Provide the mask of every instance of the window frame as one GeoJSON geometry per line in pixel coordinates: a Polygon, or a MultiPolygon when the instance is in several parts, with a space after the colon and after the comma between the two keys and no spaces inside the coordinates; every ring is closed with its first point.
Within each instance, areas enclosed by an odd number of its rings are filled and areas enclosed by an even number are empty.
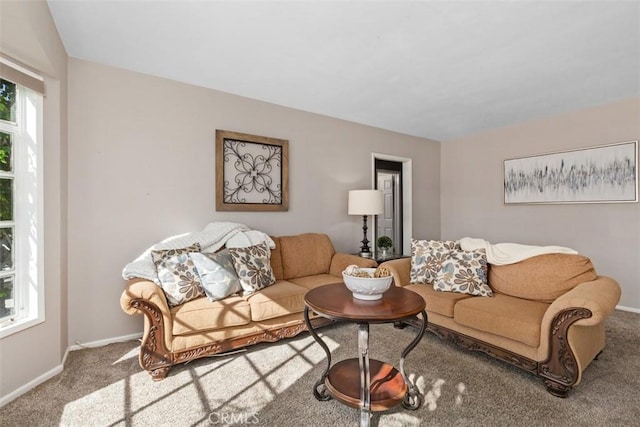
{"type": "MultiPolygon", "coordinates": [[[[0,131],[12,134],[12,156],[13,172],[0,174],[4,176],[13,175],[13,221],[0,221],[0,225],[13,227],[12,255],[14,264],[13,272],[0,272],[0,276],[6,277],[13,275],[13,296],[15,307],[15,313],[0,320],[0,339],[45,322],[44,254],[43,226],[44,210],[43,146],[43,118],[44,102],[43,95],[16,82],[16,122],[11,122],[0,119],[0,131]]],[[[14,81],[0,75],[5,80],[14,81]]]]}

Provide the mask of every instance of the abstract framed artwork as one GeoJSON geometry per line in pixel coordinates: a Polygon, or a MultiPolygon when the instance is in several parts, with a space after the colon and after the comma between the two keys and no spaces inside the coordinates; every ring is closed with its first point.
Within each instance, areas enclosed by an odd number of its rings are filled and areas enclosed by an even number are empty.
{"type": "Polygon", "coordinates": [[[599,203],[613,203],[638,202],[638,140],[618,143],[505,160],[504,165],[504,204],[599,203]]]}
{"type": "Polygon", "coordinates": [[[288,211],[288,140],[279,139],[221,130],[216,130],[216,211],[288,211]]]}

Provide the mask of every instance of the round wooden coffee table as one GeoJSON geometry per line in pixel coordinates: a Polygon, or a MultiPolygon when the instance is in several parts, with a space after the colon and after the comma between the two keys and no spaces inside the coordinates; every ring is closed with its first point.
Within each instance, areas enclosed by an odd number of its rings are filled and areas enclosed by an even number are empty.
{"type": "Polygon", "coordinates": [[[361,426],[369,426],[371,411],[380,411],[388,409],[400,403],[407,409],[415,410],[421,406],[422,399],[418,390],[408,379],[404,372],[404,361],[409,352],[416,346],[422,337],[426,327],[427,318],[424,299],[414,292],[393,285],[379,300],[361,300],[354,298],[344,284],[334,284],[322,286],[311,290],[305,295],[304,317],[308,329],[313,337],[323,348],[327,356],[327,366],[320,380],[315,383],[313,393],[318,400],[327,400],[334,398],[344,404],[361,410],[361,426]],[[399,370],[387,363],[369,358],[369,325],[373,323],[393,323],[417,316],[422,313],[421,327],[417,336],[403,351],[400,359],[399,370]],[[323,317],[339,321],[346,321],[358,324],[358,358],[344,360],[331,367],[331,354],[327,346],[314,330],[309,319],[309,309],[323,317]]]}

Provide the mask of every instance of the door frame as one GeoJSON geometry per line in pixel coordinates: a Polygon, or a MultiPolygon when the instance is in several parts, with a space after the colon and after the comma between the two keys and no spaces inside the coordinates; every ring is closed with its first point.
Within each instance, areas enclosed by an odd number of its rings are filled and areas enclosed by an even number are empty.
{"type": "MultiPolygon", "coordinates": [[[[403,251],[403,234],[402,207],[401,203],[403,199],[402,194],[402,163],[376,159],[376,168],[375,172],[377,180],[376,188],[384,191],[380,186],[381,182],[380,180],[382,175],[387,175],[391,177],[392,183],[392,190],[394,194],[392,210],[393,222],[393,234],[387,234],[391,238],[398,250],[393,252],[400,253],[403,251]]],[[[381,215],[373,217],[377,232],[380,231],[380,225],[381,215]]],[[[385,203],[385,213],[386,211],[386,201],[385,203]]]]}
{"type": "MultiPolygon", "coordinates": [[[[402,253],[408,256],[411,252],[411,238],[413,234],[412,227],[412,159],[398,156],[381,153],[372,153],[371,166],[371,188],[376,188],[375,159],[398,162],[402,164],[402,196],[403,200],[402,209],[402,218],[403,244],[402,253]]],[[[377,238],[377,229],[373,227],[373,241],[375,242],[377,238]]]]}

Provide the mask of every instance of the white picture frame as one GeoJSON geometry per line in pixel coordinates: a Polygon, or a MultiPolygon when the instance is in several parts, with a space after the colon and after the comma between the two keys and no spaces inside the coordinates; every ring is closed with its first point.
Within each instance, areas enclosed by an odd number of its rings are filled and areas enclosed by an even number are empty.
{"type": "Polygon", "coordinates": [[[581,149],[569,150],[504,160],[503,176],[504,204],[600,203],[629,203],[638,202],[638,140],[590,147],[581,149]]]}

